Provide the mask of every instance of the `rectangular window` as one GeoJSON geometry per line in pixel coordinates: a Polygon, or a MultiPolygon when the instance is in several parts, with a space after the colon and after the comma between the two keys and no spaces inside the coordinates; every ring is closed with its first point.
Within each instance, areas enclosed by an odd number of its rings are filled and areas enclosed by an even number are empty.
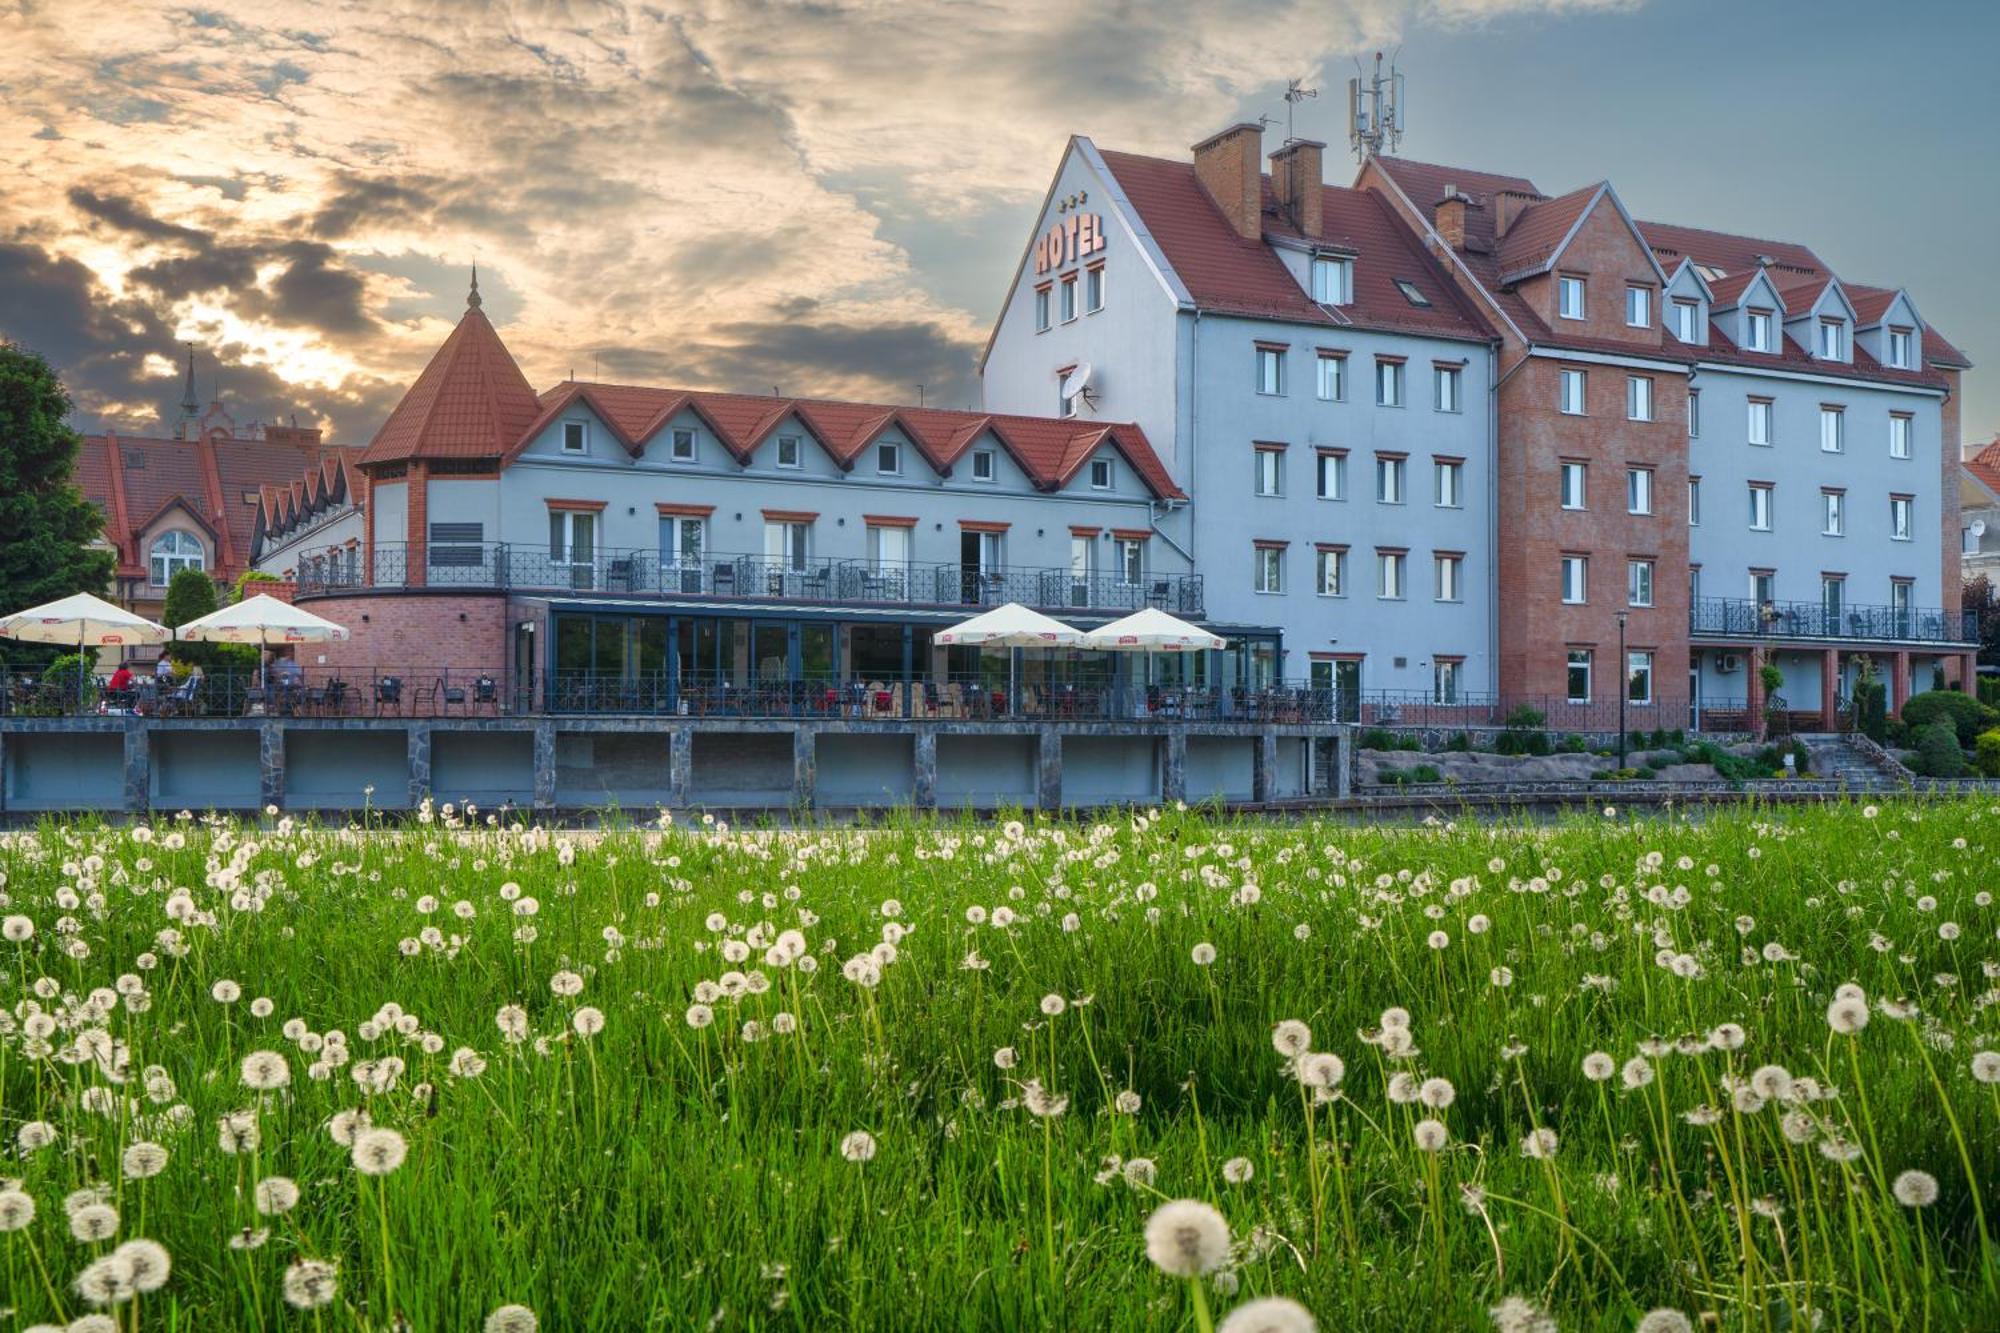
{"type": "Polygon", "coordinates": [[[567,421],[563,423],[562,448],[564,452],[583,453],[586,449],[586,423],[579,421],[567,421]]]}
{"type": "Polygon", "coordinates": [[[1772,312],[1768,310],[1753,310],[1747,313],[1746,332],[1746,350],[1758,352],[1769,352],[1773,350],[1772,339],[1772,312]]]}
{"type": "Polygon", "coordinates": [[[1695,345],[1699,340],[1699,327],[1700,306],[1698,301],[1678,298],[1673,301],[1676,337],[1684,344],[1695,345]]]}
{"type": "Polygon", "coordinates": [[[1752,601],[1762,608],[1775,602],[1775,575],[1774,571],[1752,571],[1750,579],[1751,585],[1752,601]]]}
{"type": "Polygon", "coordinates": [[[1591,701],[1593,654],[1591,649],[1569,649],[1567,655],[1567,701],[1573,703],[1587,703],[1591,701]]]}
{"type": "Polygon", "coordinates": [[[705,520],[699,517],[664,515],[659,519],[660,541],[660,559],[666,568],[688,572],[690,576],[684,589],[680,579],[671,586],[679,590],[701,592],[700,574],[705,543],[705,520]]]}
{"type": "Polygon", "coordinates": [[[1400,504],[1404,502],[1404,459],[1378,456],[1377,461],[1377,498],[1379,503],[1400,504]]]}
{"type": "Polygon", "coordinates": [[[1900,413],[1892,413],[1889,419],[1889,453],[1892,458],[1907,459],[1911,457],[1912,416],[1900,413]]]}
{"type": "Polygon", "coordinates": [[[677,462],[693,462],[697,456],[697,433],[691,429],[677,429],[672,432],[670,458],[677,462]]]}
{"type": "Polygon", "coordinates": [[[1913,499],[1907,496],[1892,496],[1890,501],[1891,535],[1892,540],[1906,541],[1911,540],[1913,535],[1913,499]]]}
{"type": "Polygon", "coordinates": [[[900,473],[900,445],[893,443],[881,443],[876,446],[876,464],[878,475],[896,475],[900,473]]]}
{"type": "Polygon", "coordinates": [[[1345,375],[1346,357],[1321,352],[1316,358],[1317,376],[1317,397],[1325,401],[1339,401],[1345,399],[1345,375]]]}
{"type": "Polygon", "coordinates": [[[802,467],[802,441],[800,436],[778,436],[776,444],[776,466],[785,469],[796,469],[802,467]]]}
{"type": "Polygon", "coordinates": [[[1819,324],[1819,354],[1822,359],[1835,360],[1844,360],[1844,330],[1842,321],[1835,318],[1823,318],[1819,324]]]}
{"type": "Polygon", "coordinates": [[[1888,335],[1888,353],[1889,363],[1892,367],[1904,369],[1914,369],[1913,344],[1913,330],[1905,328],[1891,328],[1888,335]]]}
{"type": "Polygon", "coordinates": [[[1579,369],[1564,369],[1560,371],[1559,404],[1562,414],[1581,415],[1585,413],[1586,399],[1586,373],[1579,369]]]}
{"type": "Polygon", "coordinates": [[[913,530],[907,527],[870,525],[867,529],[867,537],[869,556],[878,572],[905,569],[911,563],[913,530]]]}
{"type": "Polygon", "coordinates": [[[1688,481],[1687,496],[1688,522],[1690,526],[1698,526],[1701,521],[1701,478],[1691,476],[1688,481]]]}
{"type": "Polygon", "coordinates": [[[1093,490],[1112,490],[1114,483],[1114,464],[1110,458],[1098,458],[1092,460],[1090,466],[1090,485],[1093,490]]]}
{"type": "Polygon", "coordinates": [[[1060,279],[1060,317],[1065,323],[1077,317],[1077,281],[1075,273],[1060,279]]]}
{"type": "Polygon", "coordinates": [[[1037,332],[1047,331],[1051,323],[1051,289],[1045,285],[1035,290],[1034,299],[1035,328],[1037,332]]]}
{"type": "Polygon", "coordinates": [[[1401,407],[1404,401],[1404,364],[1400,361],[1378,360],[1376,365],[1377,375],[1377,405],[1392,407],[1401,407]]]}
{"type": "Polygon", "coordinates": [[[1689,438],[1698,438],[1700,431],[1700,398],[1699,391],[1690,389],[1687,398],[1687,431],[1689,438]]]}
{"type": "Polygon", "coordinates": [[[1462,372],[1458,367],[1434,367],[1434,388],[1435,410],[1442,412],[1458,412],[1462,410],[1461,399],[1462,372]]]}
{"type": "Polygon", "coordinates": [[[792,571],[804,571],[809,558],[811,524],[806,522],[767,521],[765,525],[765,558],[773,564],[792,571]]]}
{"type": "Polygon", "coordinates": [[[1405,554],[1394,551],[1378,551],[1378,599],[1401,599],[1404,595],[1405,554]]]}
{"type": "Polygon", "coordinates": [[[1648,608],[1654,605],[1654,562],[1649,559],[1630,559],[1628,563],[1628,605],[1637,608],[1648,608]]]}
{"type": "Polygon", "coordinates": [[[1561,560],[1562,588],[1562,601],[1566,604],[1584,604],[1587,600],[1588,558],[1580,555],[1564,555],[1561,560]]]}
{"type": "Polygon", "coordinates": [[[1462,600],[1461,578],[1463,557],[1456,554],[1437,554],[1434,559],[1435,601],[1456,602],[1462,600]]]}
{"type": "Polygon", "coordinates": [[[1701,565],[1689,565],[1688,574],[1688,585],[1691,602],[1698,602],[1701,597],[1701,565]]]}
{"type": "Polygon", "coordinates": [[[1277,594],[1283,592],[1283,574],[1284,548],[1275,546],[1260,546],[1254,550],[1254,592],[1268,594],[1277,594]]]}
{"type": "Polygon", "coordinates": [[[1914,583],[1906,579],[1891,579],[1891,607],[1902,624],[1907,625],[1907,617],[1911,614],[1913,606],[1914,583]]]}
{"type": "Polygon", "coordinates": [[[1628,700],[1633,703],[1650,704],[1653,698],[1653,653],[1644,651],[1628,652],[1627,670],[1628,680],[1628,700]]]}
{"type": "Polygon", "coordinates": [[[1654,473],[1652,468],[1635,467],[1627,469],[1628,485],[1628,514],[1649,515],[1653,512],[1653,487],[1654,473]]]}
{"type": "Polygon", "coordinates": [[[1562,509],[1581,510],[1587,507],[1587,466],[1584,462],[1566,461],[1560,464],[1560,500],[1562,509]]]}
{"type": "Polygon", "coordinates": [[[1558,313],[1562,318],[1582,321],[1585,317],[1585,282],[1582,278],[1565,276],[1558,279],[1558,313]]]}
{"type": "Polygon", "coordinates": [[[1345,454],[1323,452],[1317,455],[1317,493],[1319,498],[1325,500],[1341,500],[1345,493],[1345,454]]]}
{"type": "Polygon", "coordinates": [[[1836,406],[1822,406],[1820,410],[1820,446],[1823,452],[1835,453],[1842,452],[1844,447],[1844,410],[1836,406]]]}
{"type": "Polygon", "coordinates": [[[995,453],[990,450],[977,450],[972,457],[972,480],[980,482],[993,482],[996,478],[995,453]]]}
{"type": "Polygon", "coordinates": [[[1117,575],[1120,583],[1129,587],[1136,587],[1143,583],[1145,543],[1141,540],[1128,538],[1119,538],[1114,540],[1114,552],[1117,564],[1117,575]]]}
{"type": "Polygon", "coordinates": [[[1823,520],[1822,529],[1823,535],[1834,536],[1844,536],[1844,492],[1837,489],[1822,489],[1823,520]]]}
{"type": "Polygon", "coordinates": [[[1628,376],[1628,401],[1627,405],[1628,419],[1637,422],[1650,422],[1653,418],[1653,380],[1644,376],[1628,376]]]}
{"type": "Polygon", "coordinates": [[[1463,664],[1456,660],[1434,660],[1434,684],[1433,701],[1437,704],[1457,704],[1460,697],[1460,680],[1463,664]]]}
{"type": "Polygon", "coordinates": [[[1435,505],[1439,507],[1462,507],[1462,478],[1463,464],[1456,461],[1441,461],[1434,462],[1435,505]]]}
{"type": "Polygon", "coordinates": [[[1334,305],[1348,304],[1352,298],[1352,261],[1348,258],[1332,256],[1317,256],[1312,260],[1311,273],[1313,299],[1321,304],[1334,305]]]}
{"type": "Polygon", "coordinates": [[[1651,288],[1639,285],[1627,285],[1626,322],[1628,326],[1642,328],[1650,327],[1651,288]]]}
{"type": "Polygon", "coordinates": [[[1764,483],[1751,483],[1748,489],[1749,509],[1749,525],[1752,530],[1767,531],[1772,530],[1772,485],[1764,483]]]}
{"type": "Polygon", "coordinates": [[[1103,309],[1105,298],[1105,269],[1101,264],[1087,270],[1085,277],[1085,307],[1087,313],[1094,313],[1103,309]]]}
{"type": "Polygon", "coordinates": [[[1837,624],[1844,602],[1844,577],[1836,575],[1822,575],[1822,608],[1828,620],[1837,624]]]}
{"type": "Polygon", "coordinates": [[[1278,449],[1260,447],[1255,452],[1255,493],[1260,496],[1275,497],[1282,494],[1282,475],[1284,451],[1278,449]]]}
{"type": "Polygon", "coordinates": [[[1317,551],[1316,564],[1316,581],[1318,595],[1326,597],[1339,597],[1345,595],[1347,554],[1344,548],[1322,548],[1317,551]]]}
{"type": "Polygon", "coordinates": [[[1773,419],[1774,405],[1771,399],[1752,398],[1748,401],[1747,430],[1749,444],[1767,446],[1773,444],[1773,419]]]}
{"type": "Polygon", "coordinates": [[[1277,396],[1285,393],[1284,372],[1285,355],[1282,349],[1259,347],[1256,351],[1256,385],[1258,394],[1277,396]]]}

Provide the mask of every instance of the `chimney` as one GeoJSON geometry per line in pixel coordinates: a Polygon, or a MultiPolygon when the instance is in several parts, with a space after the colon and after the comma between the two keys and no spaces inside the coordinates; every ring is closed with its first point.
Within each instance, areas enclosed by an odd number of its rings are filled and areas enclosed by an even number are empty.
{"type": "Polygon", "coordinates": [[[1272,182],[1278,202],[1294,225],[1307,237],[1319,240],[1324,234],[1323,163],[1324,143],[1294,138],[1270,156],[1272,182]]]}
{"type": "Polygon", "coordinates": [[[1544,197],[1517,191],[1501,190],[1494,195],[1495,213],[1495,240],[1503,238],[1514,222],[1532,204],[1540,201],[1544,197]]]}
{"type": "Polygon", "coordinates": [[[1262,238],[1262,125],[1241,122],[1195,145],[1192,150],[1197,178],[1239,236],[1253,241],[1262,238]]]}
{"type": "Polygon", "coordinates": [[[1434,207],[1435,230],[1453,250],[1464,250],[1466,246],[1466,217],[1469,201],[1454,184],[1446,183],[1443,189],[1443,196],[1434,207]]]}

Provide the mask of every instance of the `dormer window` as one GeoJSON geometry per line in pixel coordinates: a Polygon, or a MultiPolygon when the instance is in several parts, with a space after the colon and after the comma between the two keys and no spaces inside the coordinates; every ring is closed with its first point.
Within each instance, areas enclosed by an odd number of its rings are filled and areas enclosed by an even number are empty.
{"type": "Polygon", "coordinates": [[[1582,321],[1585,317],[1585,280],[1580,277],[1561,276],[1558,280],[1558,312],[1561,318],[1582,321]]]}
{"type": "Polygon", "coordinates": [[[1772,352],[1772,312],[1768,310],[1754,310],[1747,311],[1745,349],[1760,352],[1772,352]]]}
{"type": "Polygon", "coordinates": [[[877,473],[881,475],[898,475],[900,471],[900,445],[893,443],[881,443],[876,446],[877,473]]]}
{"type": "Polygon", "coordinates": [[[979,482],[992,482],[996,479],[995,456],[992,450],[977,450],[972,457],[972,480],[979,482]]]}
{"type": "Polygon", "coordinates": [[[1113,465],[1111,460],[1107,458],[1093,459],[1090,466],[1090,485],[1093,490],[1111,490],[1113,486],[1113,465]]]}
{"type": "Polygon", "coordinates": [[[1828,360],[1844,360],[1844,322],[1836,318],[1822,318],[1819,323],[1819,357],[1828,360]]]}
{"type": "Polygon", "coordinates": [[[1693,345],[1699,342],[1700,305],[1698,301],[1681,298],[1676,298],[1673,303],[1676,337],[1684,344],[1693,345]]]}
{"type": "Polygon", "coordinates": [[[579,421],[567,421],[563,423],[562,450],[567,453],[585,453],[587,441],[586,432],[586,423],[579,421]]]}
{"type": "Polygon", "coordinates": [[[696,458],[696,432],[691,429],[675,429],[672,434],[670,458],[677,462],[693,462],[696,458]]]}
{"type": "Polygon", "coordinates": [[[1314,256],[1311,267],[1312,294],[1314,301],[1328,305],[1346,305],[1352,301],[1352,259],[1339,256],[1314,256]]]}
{"type": "Polygon", "coordinates": [[[1640,328],[1651,327],[1651,288],[1640,285],[1628,285],[1627,292],[1626,322],[1628,326],[1640,328]]]}
{"type": "Polygon", "coordinates": [[[778,437],[776,445],[776,466],[783,469],[797,469],[802,467],[802,442],[800,436],[784,435],[778,437]]]}
{"type": "Polygon", "coordinates": [[[1892,327],[1888,332],[1887,348],[1889,365],[1895,368],[1908,369],[1915,369],[1913,353],[1914,335],[1913,329],[1892,327]]]}

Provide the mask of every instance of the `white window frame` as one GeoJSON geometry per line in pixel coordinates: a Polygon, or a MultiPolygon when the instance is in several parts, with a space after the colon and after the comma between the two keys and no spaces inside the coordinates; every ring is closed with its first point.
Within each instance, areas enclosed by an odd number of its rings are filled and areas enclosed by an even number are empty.
{"type": "Polygon", "coordinates": [[[1324,452],[1316,455],[1316,491],[1318,499],[1333,501],[1344,500],[1346,492],[1346,455],[1342,453],[1324,452]]]}
{"type": "Polygon", "coordinates": [[[1905,496],[1890,496],[1890,540],[1911,542],[1914,538],[1915,515],[1913,498],[1905,496]]]}
{"type": "Polygon", "coordinates": [[[1914,414],[1892,412],[1889,417],[1889,456],[1893,459],[1909,459],[1912,455],[1912,438],[1914,431],[1914,414]]]}
{"type": "Polygon", "coordinates": [[[1317,595],[1323,597],[1345,597],[1347,584],[1346,550],[1342,548],[1321,549],[1316,552],[1315,582],[1317,595]]]}
{"type": "Polygon", "coordinates": [[[1647,467],[1627,467],[1627,485],[1628,515],[1653,515],[1654,469],[1647,467]]]}
{"type": "Polygon", "coordinates": [[[1572,649],[1567,650],[1566,659],[1565,688],[1567,702],[1586,704],[1591,703],[1594,686],[1594,651],[1590,649],[1572,649]],[[1573,673],[1580,669],[1583,674],[1583,691],[1580,695],[1574,690],[1573,673]]]}
{"type": "Polygon", "coordinates": [[[1320,401],[1344,401],[1346,394],[1346,356],[1320,352],[1316,357],[1316,394],[1320,401]]]}
{"type": "Polygon", "coordinates": [[[583,454],[588,452],[588,423],[583,421],[563,421],[561,447],[562,452],[572,454],[583,454]]]}
{"type": "Polygon", "coordinates": [[[1822,405],[1820,409],[1820,450],[1826,453],[1844,453],[1844,424],[1845,412],[1843,407],[1822,405]]]}
{"type": "Polygon", "coordinates": [[[1647,650],[1632,650],[1627,652],[1626,675],[1626,696],[1629,703],[1649,705],[1653,702],[1655,669],[1654,654],[1647,650]],[[1643,689],[1635,691],[1635,687],[1643,680],[1643,689]]]}
{"type": "Polygon", "coordinates": [[[1405,362],[1378,358],[1376,362],[1376,402],[1378,406],[1397,408],[1405,406],[1405,362]]]}
{"type": "Polygon", "coordinates": [[[1689,526],[1699,526],[1701,522],[1701,477],[1691,476],[1688,480],[1688,498],[1687,502],[1689,526]]]}
{"type": "Polygon", "coordinates": [[[1845,536],[1845,492],[1835,488],[1823,488],[1821,492],[1822,498],[1822,535],[1840,537],[1845,536]]]}
{"type": "Polygon", "coordinates": [[[1629,558],[1628,563],[1628,606],[1635,608],[1651,608],[1654,604],[1655,562],[1650,559],[1629,558]]]}
{"type": "Polygon", "coordinates": [[[765,558],[791,572],[802,572],[810,562],[813,524],[809,522],[789,520],[765,520],[764,548],[765,558]]]}
{"type": "Polygon", "coordinates": [[[206,570],[206,547],[195,534],[184,529],[174,528],[159,533],[148,546],[148,567],[149,585],[153,587],[168,587],[175,573],[183,569],[206,570]]]}
{"type": "Polygon", "coordinates": [[[1459,602],[1463,600],[1463,556],[1458,554],[1440,553],[1434,555],[1434,600],[1442,602],[1459,602]]]}
{"type": "Polygon", "coordinates": [[[1257,496],[1271,498],[1281,497],[1283,493],[1283,464],[1285,451],[1267,448],[1257,448],[1255,452],[1254,492],[1257,496]]]}
{"type": "Polygon", "coordinates": [[[1626,309],[1626,323],[1628,327],[1643,328],[1651,328],[1651,305],[1652,289],[1648,286],[1637,284],[1628,284],[1626,290],[1627,294],[1626,309]]]}
{"type": "Polygon", "coordinates": [[[902,447],[899,443],[891,441],[877,442],[875,449],[875,470],[877,475],[886,476],[901,476],[902,447]],[[888,466],[884,466],[885,457],[888,461],[888,466]]]}
{"type": "Polygon", "coordinates": [[[1587,509],[1588,477],[1587,464],[1579,461],[1565,460],[1559,463],[1559,497],[1560,507],[1565,510],[1580,511],[1587,509]]]}
{"type": "Polygon", "coordinates": [[[1454,705],[1458,703],[1462,687],[1463,661],[1456,659],[1433,661],[1434,673],[1433,704],[1454,705]]]}
{"type": "Polygon", "coordinates": [[[1754,446],[1767,447],[1774,445],[1775,425],[1775,404],[1773,400],[1764,398],[1754,398],[1747,401],[1747,415],[1746,430],[1748,443],[1754,446]]]}
{"type": "Polygon", "coordinates": [[[1675,334],[1685,345],[1697,345],[1700,340],[1700,301],[1676,297],[1672,302],[1675,313],[1675,334]]]}
{"type": "Polygon", "coordinates": [[[1774,519],[1774,485],[1757,483],[1748,485],[1749,503],[1749,526],[1752,531],[1768,532],[1773,531],[1774,519]]]}
{"type": "Polygon", "coordinates": [[[1558,314],[1560,318],[1581,321],[1586,319],[1586,308],[1587,294],[1585,281],[1582,277],[1558,276],[1558,314]]]}
{"type": "Polygon", "coordinates": [[[1144,553],[1146,543],[1141,539],[1120,537],[1113,540],[1113,549],[1118,581],[1122,586],[1135,587],[1144,583],[1144,553]]]}
{"type": "Polygon", "coordinates": [[[1099,491],[1109,491],[1115,488],[1115,467],[1112,459],[1100,457],[1091,460],[1089,468],[1089,484],[1091,489],[1099,491]]]}
{"type": "Polygon", "coordinates": [[[1892,327],[1888,330],[1886,347],[1889,363],[1893,368],[1904,369],[1915,369],[1912,353],[1915,345],[1915,330],[1907,328],[1892,327]]]}
{"type": "Polygon", "coordinates": [[[1687,397],[1687,434],[1690,439],[1698,438],[1700,433],[1700,390],[1690,388],[1687,397]]]}
{"type": "Polygon", "coordinates": [[[683,463],[690,463],[698,461],[699,452],[698,443],[698,434],[693,428],[677,428],[671,433],[669,461],[683,463]]]}
{"type": "Polygon", "coordinates": [[[1406,598],[1407,556],[1405,552],[1377,551],[1378,584],[1378,600],[1402,600],[1406,598]]]}
{"type": "Polygon", "coordinates": [[[1627,410],[1628,420],[1636,422],[1651,422],[1653,418],[1653,382],[1650,377],[1638,375],[1628,375],[1627,410]]]}
{"type": "Polygon", "coordinates": [[[796,435],[781,435],[777,437],[774,455],[774,464],[778,469],[795,470],[803,468],[803,437],[796,435]],[[790,460],[786,461],[788,446],[791,454],[790,460]]]}
{"type": "Polygon", "coordinates": [[[1434,366],[1434,410],[1441,412],[1458,413],[1462,411],[1462,369],[1458,367],[1434,366]]]}
{"type": "Polygon", "coordinates": [[[1086,314],[1098,313],[1104,308],[1106,291],[1105,265],[1097,264],[1085,270],[1084,285],[1084,305],[1086,314]]]}
{"type": "Polygon", "coordinates": [[[865,533],[869,562],[877,572],[907,570],[914,560],[914,533],[912,528],[903,525],[881,524],[868,524],[865,533]]]}
{"type": "Polygon", "coordinates": [[[1256,392],[1263,396],[1285,396],[1285,367],[1286,353],[1278,348],[1256,347],[1255,352],[1255,378],[1256,392]]]}
{"type": "Polygon", "coordinates": [[[1583,369],[1563,368],[1559,372],[1559,410],[1564,415],[1582,416],[1587,414],[1587,374],[1583,369]]]}
{"type": "Polygon", "coordinates": [[[1404,459],[1378,456],[1376,460],[1376,474],[1377,480],[1376,499],[1379,504],[1405,504],[1407,479],[1404,459]]]}
{"type": "Polygon", "coordinates": [[[1434,460],[1434,507],[1459,508],[1463,506],[1463,463],[1455,460],[1434,460]]]}
{"type": "Polygon", "coordinates": [[[1253,591],[1260,595],[1281,595],[1284,590],[1284,567],[1285,547],[1258,546],[1253,548],[1253,591]]]}
{"type": "Polygon", "coordinates": [[[1841,361],[1846,359],[1844,354],[1845,342],[1844,320],[1830,317],[1821,317],[1818,326],[1819,333],[1818,350],[1822,359],[1841,361]]]}
{"type": "Polygon", "coordinates": [[[1051,315],[1052,307],[1052,285],[1044,284],[1034,290],[1034,309],[1035,331],[1039,333],[1048,331],[1052,325],[1051,315]]]}
{"type": "Polygon", "coordinates": [[[1745,337],[1745,350],[1762,353],[1773,352],[1772,335],[1774,324],[1774,312],[1769,310],[1753,309],[1746,312],[1745,337]]]}
{"type": "Polygon", "coordinates": [[[1059,320],[1063,323],[1073,322],[1078,316],[1078,274],[1070,273],[1059,279],[1059,320]]]}
{"type": "Polygon", "coordinates": [[[1563,605],[1584,605],[1588,603],[1589,561],[1588,556],[1574,555],[1562,555],[1561,560],[1561,600],[1563,605]]]}
{"type": "Polygon", "coordinates": [[[974,450],[972,457],[972,480],[981,483],[992,483],[997,481],[997,461],[994,450],[989,449],[974,450]]]}
{"type": "Polygon", "coordinates": [[[1311,282],[1313,299],[1320,304],[1338,306],[1349,304],[1352,300],[1353,259],[1345,256],[1317,255],[1311,261],[1311,282]]]}

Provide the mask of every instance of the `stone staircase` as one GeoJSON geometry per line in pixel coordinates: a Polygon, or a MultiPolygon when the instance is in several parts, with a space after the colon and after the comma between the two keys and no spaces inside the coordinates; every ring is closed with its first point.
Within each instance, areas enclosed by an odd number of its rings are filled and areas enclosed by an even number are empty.
{"type": "Polygon", "coordinates": [[[1911,777],[1903,766],[1863,737],[1829,733],[1810,733],[1797,736],[1809,753],[1813,776],[1834,782],[1847,789],[1859,792],[1878,792],[1900,789],[1911,777]]]}

